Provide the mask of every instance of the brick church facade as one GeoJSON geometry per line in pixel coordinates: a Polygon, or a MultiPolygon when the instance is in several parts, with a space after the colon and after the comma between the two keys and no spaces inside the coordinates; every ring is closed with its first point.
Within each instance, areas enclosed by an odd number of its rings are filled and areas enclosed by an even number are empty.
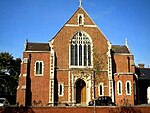
{"type": "Polygon", "coordinates": [[[123,45],[112,45],[106,37],[98,27],[93,21],[81,5],[72,16],[65,24],[60,30],[49,42],[45,43],[35,43],[26,41],[24,50],[23,55],[23,59],[21,65],[21,73],[19,77],[19,84],[17,90],[17,102],[21,105],[41,105],[43,106],[47,105],[52,106],[57,105],[60,103],[66,103],[73,106],[77,104],[84,105],[88,105],[89,101],[100,96],[110,96],[117,105],[121,105],[125,104],[134,105],[137,103],[137,76],[135,73],[134,56],[130,51],[127,44],[123,45]]]}

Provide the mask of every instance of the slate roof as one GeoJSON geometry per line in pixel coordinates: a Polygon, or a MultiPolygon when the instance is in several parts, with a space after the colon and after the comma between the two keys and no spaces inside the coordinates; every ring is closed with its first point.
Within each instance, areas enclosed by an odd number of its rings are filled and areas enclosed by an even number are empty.
{"type": "Polygon", "coordinates": [[[138,68],[139,74],[139,79],[144,80],[150,80],[150,68],[138,68]]]}
{"type": "Polygon", "coordinates": [[[123,45],[112,45],[112,51],[115,53],[123,53],[130,54],[130,52],[127,46],[123,45]]]}
{"type": "Polygon", "coordinates": [[[50,51],[50,48],[49,43],[35,43],[29,42],[26,44],[26,48],[25,51],[50,51]]]}

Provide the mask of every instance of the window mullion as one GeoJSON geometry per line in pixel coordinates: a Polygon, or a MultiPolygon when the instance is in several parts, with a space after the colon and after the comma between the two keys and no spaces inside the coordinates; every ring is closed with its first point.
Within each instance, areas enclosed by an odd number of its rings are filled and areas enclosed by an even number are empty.
{"type": "Polygon", "coordinates": [[[80,61],[79,56],[79,32],[78,34],[77,41],[78,39],[77,44],[77,66],[79,66],[79,59],[80,61]]]}
{"type": "Polygon", "coordinates": [[[86,56],[87,60],[86,63],[87,61],[86,66],[88,66],[88,53],[89,49],[88,51],[88,45],[86,45],[87,51],[86,52],[86,56]]]}
{"type": "Polygon", "coordinates": [[[82,66],[84,66],[84,39],[83,38],[84,36],[83,33],[81,39],[82,37],[82,44],[81,42],[82,48],[82,66]]]}
{"type": "Polygon", "coordinates": [[[73,65],[75,65],[75,45],[73,45],[74,49],[73,50],[73,65]]]}
{"type": "Polygon", "coordinates": [[[84,66],[84,45],[82,40],[82,66],[84,66]]]}

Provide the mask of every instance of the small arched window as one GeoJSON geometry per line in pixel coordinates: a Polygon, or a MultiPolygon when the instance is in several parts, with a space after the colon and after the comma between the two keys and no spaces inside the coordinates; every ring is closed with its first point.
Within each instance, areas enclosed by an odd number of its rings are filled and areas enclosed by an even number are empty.
{"type": "Polygon", "coordinates": [[[82,16],[80,14],[79,21],[79,25],[82,25],[82,16]]]}
{"type": "Polygon", "coordinates": [[[119,81],[117,83],[117,89],[118,95],[122,95],[122,83],[123,82],[119,81]]]}
{"type": "Polygon", "coordinates": [[[84,18],[83,14],[79,14],[78,17],[78,25],[84,25],[84,18]]]}
{"type": "Polygon", "coordinates": [[[63,96],[64,94],[64,86],[61,82],[58,86],[58,94],[59,96],[63,96]]]}
{"type": "Polygon", "coordinates": [[[126,93],[127,95],[131,95],[131,83],[132,82],[128,81],[126,83],[126,93]]]}
{"type": "Polygon", "coordinates": [[[35,74],[38,75],[42,75],[43,73],[43,61],[36,61],[35,66],[35,74]]]}
{"type": "Polygon", "coordinates": [[[104,88],[103,83],[100,83],[99,88],[99,96],[103,96],[104,94],[104,88]]]}

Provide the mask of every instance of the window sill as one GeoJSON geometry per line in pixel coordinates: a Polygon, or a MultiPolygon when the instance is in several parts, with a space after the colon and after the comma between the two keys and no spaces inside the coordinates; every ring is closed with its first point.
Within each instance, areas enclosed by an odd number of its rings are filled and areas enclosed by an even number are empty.
{"type": "Polygon", "coordinates": [[[69,68],[76,68],[83,69],[84,68],[89,69],[87,68],[91,69],[94,67],[92,66],[69,66],[69,68]]]}
{"type": "Polygon", "coordinates": [[[36,77],[42,77],[44,75],[42,74],[35,74],[36,77]]]}

